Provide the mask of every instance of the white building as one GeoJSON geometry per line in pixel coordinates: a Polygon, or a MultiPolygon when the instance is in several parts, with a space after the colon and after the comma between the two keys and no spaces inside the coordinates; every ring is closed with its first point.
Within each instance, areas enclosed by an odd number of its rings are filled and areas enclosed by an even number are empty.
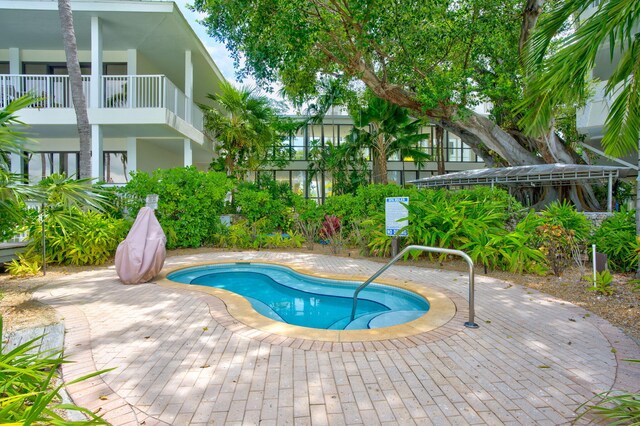
{"type": "MultiPolygon", "coordinates": [[[[124,184],[131,170],[152,170],[193,164],[204,170],[212,159],[212,147],[203,134],[203,116],[196,103],[205,102],[207,94],[216,92],[223,77],[209,54],[173,1],[71,0],[74,23],[92,133],[92,168],[94,176],[106,181],[124,184]]],[[[75,114],[72,104],[60,23],[56,1],[42,0],[0,0],[0,108],[14,97],[31,91],[42,98],[37,104],[19,113],[19,118],[29,125],[29,136],[39,142],[31,147],[33,152],[25,162],[15,155],[11,163],[13,172],[27,173],[34,182],[56,171],[77,175],[79,146],[75,114]]]]}

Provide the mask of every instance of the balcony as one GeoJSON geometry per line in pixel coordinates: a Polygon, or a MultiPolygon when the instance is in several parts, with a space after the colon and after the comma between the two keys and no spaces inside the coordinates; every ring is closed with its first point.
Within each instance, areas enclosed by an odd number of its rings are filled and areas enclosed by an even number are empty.
{"type": "MultiPolygon", "coordinates": [[[[83,76],[83,89],[89,106],[94,105],[92,97],[98,96],[98,110],[146,109],[167,109],[199,131],[203,130],[203,115],[199,108],[192,102],[188,101],[185,95],[165,75],[128,75],[124,76],[101,76],[100,94],[91,93],[91,77],[83,76]]],[[[12,100],[26,93],[30,93],[38,97],[38,101],[31,105],[29,109],[68,109],[73,108],[69,76],[65,75],[0,75],[0,108],[4,107],[12,100]]]]}

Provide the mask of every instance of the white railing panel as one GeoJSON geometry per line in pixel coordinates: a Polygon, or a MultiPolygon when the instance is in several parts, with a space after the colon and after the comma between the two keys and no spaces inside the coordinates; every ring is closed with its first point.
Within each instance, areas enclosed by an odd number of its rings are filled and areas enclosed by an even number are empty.
{"type": "MultiPolygon", "coordinates": [[[[36,75],[14,74],[12,75],[0,75],[0,107],[3,107],[13,100],[19,97],[29,93],[38,98],[38,100],[28,108],[73,108],[69,75],[36,75]]],[[[83,88],[88,103],[89,99],[89,76],[83,76],[83,88]]]]}
{"type": "Polygon", "coordinates": [[[164,81],[167,79],[161,75],[146,75],[142,76],[130,75],[124,76],[103,76],[103,96],[101,100],[101,107],[108,108],[159,108],[164,107],[164,81]]]}
{"type": "Polygon", "coordinates": [[[202,131],[204,127],[204,115],[202,111],[196,104],[192,103],[191,106],[191,112],[192,118],[191,123],[197,130],[202,131]]]}

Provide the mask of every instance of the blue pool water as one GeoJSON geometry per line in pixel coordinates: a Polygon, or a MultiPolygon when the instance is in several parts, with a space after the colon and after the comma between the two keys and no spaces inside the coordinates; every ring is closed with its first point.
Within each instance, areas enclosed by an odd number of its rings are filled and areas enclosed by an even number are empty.
{"type": "Polygon", "coordinates": [[[354,321],[350,321],[353,293],[360,282],[334,280],[313,277],[301,274],[282,266],[254,263],[230,263],[186,268],[169,274],[167,278],[176,282],[221,288],[244,296],[258,313],[275,320],[299,326],[322,329],[363,329],[387,327],[414,320],[426,313],[429,309],[429,302],[417,294],[398,288],[372,283],[359,294],[356,315],[354,321]]]}

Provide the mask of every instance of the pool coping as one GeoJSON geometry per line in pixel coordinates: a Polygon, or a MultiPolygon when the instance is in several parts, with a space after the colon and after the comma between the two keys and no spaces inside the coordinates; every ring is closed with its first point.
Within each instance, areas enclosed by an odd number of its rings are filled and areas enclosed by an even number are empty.
{"type": "Polygon", "coordinates": [[[266,317],[256,312],[248,300],[238,294],[222,289],[191,284],[184,284],[169,280],[166,275],[176,271],[197,266],[243,263],[264,264],[287,267],[295,272],[312,277],[364,282],[369,276],[322,273],[281,262],[267,260],[230,262],[229,260],[201,262],[163,268],[154,281],[160,286],[165,288],[196,291],[214,296],[222,300],[231,316],[238,321],[249,327],[268,333],[290,338],[339,343],[346,342],[359,342],[389,340],[417,335],[432,331],[449,323],[456,315],[458,309],[454,301],[441,291],[411,282],[385,278],[373,282],[399,288],[416,293],[427,299],[430,305],[429,311],[421,317],[403,324],[375,329],[359,330],[323,330],[287,324],[266,317]]]}

